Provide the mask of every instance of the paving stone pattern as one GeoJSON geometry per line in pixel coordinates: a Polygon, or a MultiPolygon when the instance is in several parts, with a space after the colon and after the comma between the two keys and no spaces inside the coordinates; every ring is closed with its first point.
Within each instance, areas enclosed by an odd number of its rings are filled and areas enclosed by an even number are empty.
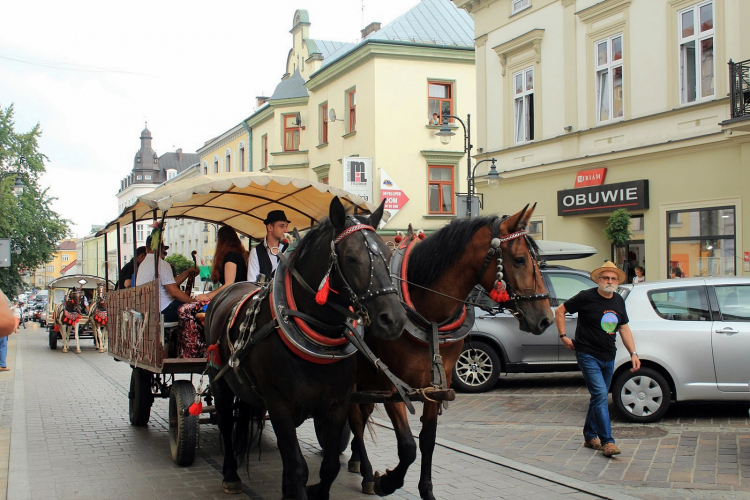
{"type": "MultiPolygon", "coordinates": [[[[0,431],[12,431],[7,490],[9,499],[110,499],[155,498],[164,499],[207,498],[227,499],[220,488],[222,459],[216,427],[202,425],[199,456],[192,467],[178,467],[172,463],[169,453],[167,406],[166,400],[156,400],[148,426],[141,428],[132,427],[127,420],[127,394],[129,386],[130,367],[94,350],[90,340],[82,341],[83,353],[79,355],[49,350],[46,331],[33,324],[12,338],[17,351],[10,375],[0,375],[0,431]]],[[[434,481],[437,497],[443,499],[490,498],[559,500],[597,497],[539,476],[499,465],[490,460],[440,446],[434,460],[434,481]]],[[[250,464],[251,480],[244,474],[245,496],[254,499],[280,499],[281,463],[270,424],[264,433],[260,454],[250,464]]],[[[370,455],[376,468],[381,471],[396,464],[395,438],[390,430],[376,427],[377,443],[369,443],[370,455]]],[[[348,456],[346,452],[342,457],[342,469],[330,496],[334,499],[368,498],[360,492],[360,477],[347,472],[345,466],[348,456]]],[[[311,482],[316,478],[321,458],[310,422],[299,430],[303,452],[309,462],[311,482]]],[[[418,461],[412,467],[405,487],[390,498],[417,499],[418,461]]],[[[440,435],[453,435],[458,430],[445,425],[440,435]]],[[[7,457],[0,437],[0,459],[7,457]]],[[[481,400],[467,398],[467,403],[481,400]]]]}

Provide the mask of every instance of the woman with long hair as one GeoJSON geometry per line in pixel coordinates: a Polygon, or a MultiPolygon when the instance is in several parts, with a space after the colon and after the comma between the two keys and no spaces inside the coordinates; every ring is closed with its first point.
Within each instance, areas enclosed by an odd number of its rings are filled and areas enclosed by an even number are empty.
{"type": "Polygon", "coordinates": [[[179,309],[180,331],[178,346],[178,356],[185,358],[197,358],[205,356],[206,346],[202,323],[196,321],[196,316],[202,315],[206,305],[224,288],[238,281],[245,281],[247,274],[247,264],[249,253],[242,244],[236,232],[231,226],[225,225],[218,230],[216,250],[211,271],[211,281],[222,285],[206,294],[201,294],[196,297],[197,302],[186,304],[179,309]]]}

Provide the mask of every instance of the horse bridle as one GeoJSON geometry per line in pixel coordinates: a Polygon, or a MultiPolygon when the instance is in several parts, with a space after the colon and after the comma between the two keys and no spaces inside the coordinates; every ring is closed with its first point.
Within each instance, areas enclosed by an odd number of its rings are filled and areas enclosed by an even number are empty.
{"type": "Polygon", "coordinates": [[[519,302],[524,301],[549,299],[549,293],[537,293],[521,295],[514,292],[508,278],[503,272],[503,264],[502,243],[512,241],[522,237],[526,242],[528,251],[531,258],[534,276],[534,292],[536,292],[537,286],[537,278],[538,256],[531,241],[525,229],[510,234],[504,237],[500,237],[500,228],[503,222],[510,217],[506,216],[494,220],[490,228],[491,232],[491,240],[489,249],[477,278],[477,282],[481,282],[481,278],[489,265],[493,257],[497,254],[497,269],[496,278],[494,286],[501,290],[506,290],[510,298],[509,301],[513,301],[513,306],[508,308],[512,315],[518,319],[523,318],[523,313],[519,306],[519,302]]]}

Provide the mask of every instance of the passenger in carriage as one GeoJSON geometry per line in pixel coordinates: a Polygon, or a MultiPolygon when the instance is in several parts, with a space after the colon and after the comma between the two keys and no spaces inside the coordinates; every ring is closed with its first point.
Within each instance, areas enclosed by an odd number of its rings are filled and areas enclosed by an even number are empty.
{"type": "Polygon", "coordinates": [[[137,261],[138,266],[140,266],[146,256],[146,246],[137,247],[136,254],[136,258],[129,261],[120,271],[116,289],[122,289],[131,287],[135,281],[134,279],[135,269],[134,260],[137,261]]]}
{"type": "Polygon", "coordinates": [[[249,253],[243,245],[232,227],[225,225],[218,230],[216,251],[211,272],[211,281],[222,285],[208,293],[197,295],[197,303],[186,304],[179,309],[180,332],[178,339],[178,356],[188,358],[205,357],[205,339],[202,327],[205,305],[209,303],[221,290],[238,281],[243,281],[247,274],[247,262],[249,253]]]}
{"type": "MultiPolygon", "coordinates": [[[[178,310],[181,305],[188,303],[194,302],[194,300],[178,287],[189,277],[198,274],[198,269],[192,268],[185,271],[176,277],[173,276],[171,265],[159,257],[159,277],[160,281],[159,300],[159,306],[164,318],[164,322],[173,322],[178,321],[178,310]]],[[[149,236],[146,243],[147,255],[143,262],[138,268],[136,283],[137,286],[153,281],[155,278],[155,271],[154,269],[155,261],[151,247],[151,237],[149,236]]]]}
{"type": "Polygon", "coordinates": [[[284,251],[289,244],[281,242],[290,222],[287,218],[283,210],[273,210],[268,213],[267,217],[264,221],[267,230],[267,234],[263,241],[251,250],[249,255],[248,266],[247,281],[257,282],[259,274],[263,274],[269,280],[277,268],[279,261],[278,254],[284,251]]]}

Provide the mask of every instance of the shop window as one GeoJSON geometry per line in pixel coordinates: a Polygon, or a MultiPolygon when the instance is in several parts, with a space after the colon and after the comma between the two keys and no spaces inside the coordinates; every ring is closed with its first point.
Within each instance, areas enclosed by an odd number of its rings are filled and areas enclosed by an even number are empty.
{"type": "Polygon", "coordinates": [[[713,1],[700,3],[678,13],[678,28],[681,98],[681,104],[689,103],[712,97],[715,93],[714,64],[714,8],[713,1]]]}
{"type": "Polygon", "coordinates": [[[661,318],[672,321],[710,321],[711,317],[704,287],[687,287],[683,288],[672,288],[652,291],[647,294],[654,310],[661,318]]]}
{"type": "Polygon", "coordinates": [[[428,192],[429,214],[454,214],[453,202],[455,195],[453,173],[453,167],[447,166],[429,166],[429,179],[428,192]]]}
{"type": "Polygon", "coordinates": [[[533,67],[513,74],[514,96],[514,129],[515,143],[522,143],[534,140],[534,80],[533,67]]]}
{"type": "Polygon", "coordinates": [[[601,123],[622,117],[624,112],[623,97],[623,42],[622,33],[595,43],[596,73],[596,107],[597,121],[601,123]]]}
{"type": "Polygon", "coordinates": [[[300,135],[300,127],[297,121],[297,113],[293,114],[287,114],[283,115],[284,131],[284,151],[299,151],[300,135]]]}
{"type": "Polygon", "coordinates": [[[328,144],[328,106],[327,102],[320,106],[320,144],[328,144]]]}
{"type": "MultiPolygon", "coordinates": [[[[453,114],[453,83],[428,82],[428,119],[430,125],[441,125],[443,122],[443,117],[453,114]]],[[[452,122],[454,119],[448,119],[452,122]]]]}
{"type": "Polygon", "coordinates": [[[523,10],[531,6],[531,1],[529,0],[512,0],[511,7],[511,14],[514,14],[523,10]]]}
{"type": "Polygon", "coordinates": [[[723,207],[673,212],[668,212],[668,269],[678,268],[682,271],[683,277],[736,275],[736,224],[734,207],[723,207]]]}
{"type": "Polygon", "coordinates": [[[347,126],[347,133],[352,133],[356,131],[356,88],[347,92],[348,119],[347,126]]]}

